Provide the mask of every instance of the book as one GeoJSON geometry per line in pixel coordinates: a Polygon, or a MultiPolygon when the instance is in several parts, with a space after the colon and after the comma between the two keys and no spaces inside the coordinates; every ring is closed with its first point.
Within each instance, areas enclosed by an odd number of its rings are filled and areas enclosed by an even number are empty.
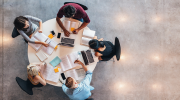
{"type": "Polygon", "coordinates": [[[84,78],[86,74],[86,73],[83,68],[79,68],[81,69],[74,69],[66,71],[65,73],[66,79],[68,77],[72,77],[76,80],[80,80],[84,78]]]}
{"type": "Polygon", "coordinates": [[[78,59],[79,55],[78,57],[78,52],[74,52],[61,58],[61,63],[60,63],[62,71],[64,72],[65,71],[73,68],[79,65],[73,62],[78,59]]]}
{"type": "Polygon", "coordinates": [[[61,61],[61,60],[57,55],[50,63],[53,67],[57,66],[61,61]]]}
{"type": "Polygon", "coordinates": [[[43,50],[39,50],[36,54],[37,57],[42,61],[43,61],[48,57],[41,51],[43,50]]]}
{"type": "MultiPolygon", "coordinates": [[[[36,33],[30,38],[34,41],[39,41],[44,42],[49,38],[47,36],[42,33],[36,32],[38,33],[36,33]]],[[[39,50],[42,45],[43,44],[37,44],[28,42],[28,43],[31,47],[37,51],[39,50]]]]}
{"type": "Polygon", "coordinates": [[[79,26],[79,22],[72,21],[68,20],[65,20],[64,19],[63,24],[67,31],[69,31],[71,33],[75,30],[73,29],[77,29],[79,26]]]}
{"type": "Polygon", "coordinates": [[[91,30],[84,29],[81,41],[81,44],[84,45],[89,46],[89,40],[90,42],[91,38],[92,40],[95,35],[95,31],[91,30]]]}
{"type": "Polygon", "coordinates": [[[48,47],[42,46],[42,51],[49,55],[51,55],[55,49],[55,47],[56,47],[58,43],[53,40],[48,38],[46,42],[47,43],[50,45],[48,47]]]}
{"type": "Polygon", "coordinates": [[[60,71],[60,68],[58,72],[55,72],[53,66],[49,65],[51,64],[45,64],[47,65],[42,68],[41,69],[40,71],[42,75],[46,80],[54,82],[58,82],[58,81],[60,77],[61,69],[60,71]]]}

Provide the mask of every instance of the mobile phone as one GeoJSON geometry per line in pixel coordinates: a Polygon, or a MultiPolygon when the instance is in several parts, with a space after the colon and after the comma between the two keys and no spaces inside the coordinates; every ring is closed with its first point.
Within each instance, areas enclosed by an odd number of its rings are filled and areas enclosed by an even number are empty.
{"type": "Polygon", "coordinates": [[[61,77],[62,77],[64,81],[66,78],[64,74],[65,73],[61,73],[61,77]]]}
{"type": "Polygon", "coordinates": [[[60,38],[61,34],[62,33],[58,33],[57,39],[58,38],[60,38]]]}
{"type": "Polygon", "coordinates": [[[55,35],[55,32],[53,31],[51,31],[52,35],[55,35]]]}

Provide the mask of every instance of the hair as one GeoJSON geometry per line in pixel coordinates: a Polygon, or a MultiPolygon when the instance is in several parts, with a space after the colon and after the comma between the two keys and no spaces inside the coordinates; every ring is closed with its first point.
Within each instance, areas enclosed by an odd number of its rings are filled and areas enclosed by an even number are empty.
{"type": "Polygon", "coordinates": [[[25,25],[26,25],[25,22],[28,21],[28,18],[21,16],[17,17],[16,17],[14,21],[15,28],[19,29],[17,30],[22,30],[25,25]]]}
{"type": "Polygon", "coordinates": [[[93,39],[89,41],[89,44],[90,48],[94,49],[98,49],[100,47],[104,47],[104,43],[101,41],[96,40],[98,39],[93,39]]]}
{"type": "Polygon", "coordinates": [[[74,82],[73,78],[69,77],[66,79],[66,81],[65,85],[69,88],[71,88],[73,85],[73,80],[74,82]]]}
{"type": "Polygon", "coordinates": [[[68,5],[63,8],[63,12],[65,13],[65,17],[68,17],[69,18],[73,16],[76,12],[76,11],[75,7],[71,6],[72,5],[68,5]]]}
{"type": "Polygon", "coordinates": [[[39,69],[36,65],[32,64],[29,64],[27,67],[27,73],[32,76],[34,76],[38,75],[39,71],[39,69]]]}

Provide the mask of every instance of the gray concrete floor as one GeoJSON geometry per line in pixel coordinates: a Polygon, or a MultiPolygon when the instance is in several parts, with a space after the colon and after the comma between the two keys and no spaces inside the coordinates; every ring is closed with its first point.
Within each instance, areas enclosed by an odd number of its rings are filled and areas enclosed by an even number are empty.
{"type": "MultiPolygon", "coordinates": [[[[98,63],[93,74],[92,84],[95,88],[92,97],[96,100],[180,100],[180,73],[179,61],[180,59],[180,34],[179,36],[180,28],[180,0],[69,0],[85,4],[89,9],[87,12],[92,22],[88,26],[90,29],[95,30],[98,37],[101,37],[107,40],[113,41],[116,36],[120,39],[122,50],[121,61],[113,63],[112,61],[98,63]]],[[[27,55],[27,45],[21,36],[14,39],[11,38],[11,33],[13,29],[13,21],[15,17],[22,15],[31,15],[42,19],[43,22],[49,19],[55,18],[59,9],[66,0],[0,0],[0,99],[7,100],[68,100],[67,96],[63,92],[60,88],[49,85],[39,89],[34,89],[34,96],[29,96],[20,89],[15,80],[16,75],[26,80],[27,75],[26,71],[26,67],[29,62],[27,55]]]]}

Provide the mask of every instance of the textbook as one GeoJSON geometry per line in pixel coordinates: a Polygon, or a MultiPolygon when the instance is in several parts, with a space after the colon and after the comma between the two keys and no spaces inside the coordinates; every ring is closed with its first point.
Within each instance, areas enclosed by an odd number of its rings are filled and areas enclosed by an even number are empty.
{"type": "Polygon", "coordinates": [[[46,80],[54,82],[58,82],[60,75],[61,71],[60,68],[58,72],[56,72],[54,71],[54,67],[49,64],[45,65],[47,66],[42,67],[40,71],[42,75],[46,80]]]}
{"type": "Polygon", "coordinates": [[[73,29],[77,29],[78,28],[80,23],[78,22],[68,20],[64,20],[63,23],[63,24],[67,31],[69,31],[71,33],[75,30],[73,29]]]}
{"type": "Polygon", "coordinates": [[[37,57],[42,61],[44,61],[47,57],[40,49],[36,54],[37,57]]]}
{"type": "MultiPolygon", "coordinates": [[[[36,34],[32,36],[31,39],[31,40],[45,42],[48,38],[48,37],[42,33],[36,32],[38,33],[34,33],[36,34]]],[[[43,44],[37,44],[28,42],[29,45],[37,51],[39,50],[42,45],[43,44]]]]}
{"type": "Polygon", "coordinates": [[[58,43],[53,40],[48,38],[46,42],[47,43],[50,45],[48,47],[42,46],[42,51],[49,55],[51,55],[57,46],[58,43]]]}
{"type": "Polygon", "coordinates": [[[88,46],[89,45],[89,41],[94,38],[95,34],[95,31],[91,30],[84,29],[81,41],[81,44],[84,45],[88,46]]]}
{"type": "Polygon", "coordinates": [[[78,52],[74,52],[61,58],[61,63],[60,63],[62,71],[64,72],[65,71],[73,68],[79,65],[79,64],[74,63],[76,59],[77,61],[78,57],[78,52]]]}

